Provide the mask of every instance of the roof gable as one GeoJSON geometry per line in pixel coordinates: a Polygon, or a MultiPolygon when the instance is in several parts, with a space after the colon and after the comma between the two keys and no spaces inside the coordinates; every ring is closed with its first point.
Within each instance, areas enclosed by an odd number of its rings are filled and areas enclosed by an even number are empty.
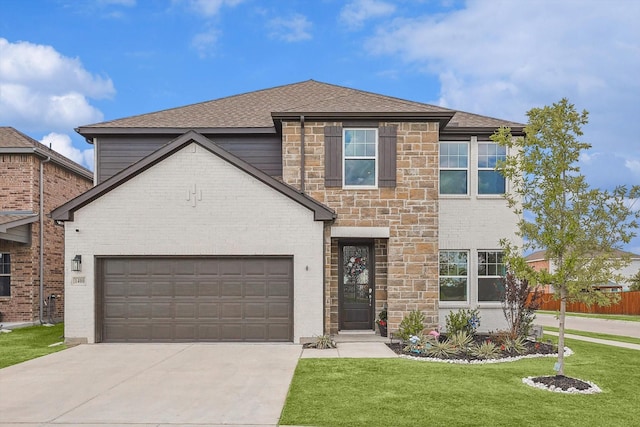
{"type": "Polygon", "coordinates": [[[0,154],[34,154],[44,159],[49,158],[55,163],[68,170],[89,180],[93,180],[93,173],[89,170],[59,153],[47,147],[43,144],[11,127],[0,127],[0,154]]]}
{"type": "Polygon", "coordinates": [[[50,216],[55,220],[63,221],[72,220],[75,211],[97,199],[148,169],[192,142],[196,143],[217,156],[258,180],[314,212],[314,221],[329,221],[335,219],[335,213],[329,208],[306,195],[301,193],[292,187],[277,180],[230,153],[195,131],[189,131],[160,148],[153,153],[79,196],[54,210],[50,216]]]}
{"type": "Polygon", "coordinates": [[[279,119],[298,118],[301,114],[307,117],[332,118],[340,117],[355,118],[392,118],[415,120],[439,120],[443,126],[455,116],[459,128],[467,124],[475,126],[497,127],[496,123],[511,125],[517,124],[431,105],[320,82],[312,80],[270,88],[171,109],[140,115],[80,127],[76,130],[84,136],[123,132],[131,133],[133,129],[155,132],[165,129],[199,130],[224,129],[228,131],[235,129],[261,129],[273,132],[279,119]]]}

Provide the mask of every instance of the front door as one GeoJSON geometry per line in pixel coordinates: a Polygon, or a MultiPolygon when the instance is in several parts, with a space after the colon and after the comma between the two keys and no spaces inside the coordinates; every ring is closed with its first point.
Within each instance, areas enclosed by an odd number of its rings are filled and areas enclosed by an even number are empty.
{"type": "Polygon", "coordinates": [[[340,247],[339,260],[339,276],[340,330],[358,330],[373,329],[374,285],[374,268],[373,249],[371,243],[341,243],[340,247]]]}

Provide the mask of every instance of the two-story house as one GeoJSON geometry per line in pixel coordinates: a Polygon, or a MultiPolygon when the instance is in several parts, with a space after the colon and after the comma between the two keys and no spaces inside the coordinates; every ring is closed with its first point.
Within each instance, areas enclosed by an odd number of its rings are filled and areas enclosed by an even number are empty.
{"type": "Polygon", "coordinates": [[[64,258],[64,228],[56,225],[46,214],[61,204],[92,188],[93,175],[90,171],[24,134],[11,127],[0,127],[0,323],[30,323],[36,321],[45,322],[62,319],[64,306],[64,258]]]}
{"type": "Polygon", "coordinates": [[[498,329],[504,321],[499,301],[499,280],[504,268],[498,242],[502,238],[513,238],[517,219],[501,197],[509,186],[493,167],[506,153],[488,138],[501,125],[511,126],[513,134],[520,134],[524,125],[310,80],[182,107],[90,125],[77,129],[96,149],[96,187],[53,211],[52,216],[66,226],[66,338],[86,342],[117,341],[276,341],[295,342],[322,334],[374,329],[377,313],[387,308],[391,332],[397,329],[403,317],[416,308],[425,312],[429,328],[439,326],[452,308],[481,307],[485,329],[498,329]],[[72,271],[72,259],[80,258],[83,264],[72,271]]]}

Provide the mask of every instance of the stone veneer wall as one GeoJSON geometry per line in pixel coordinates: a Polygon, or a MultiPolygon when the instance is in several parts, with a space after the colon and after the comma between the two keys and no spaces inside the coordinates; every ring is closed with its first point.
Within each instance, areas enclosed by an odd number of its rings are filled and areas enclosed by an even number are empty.
{"type": "MultiPolygon", "coordinates": [[[[336,333],[338,329],[338,304],[337,283],[338,241],[330,238],[330,226],[361,227],[389,227],[391,237],[384,244],[379,241],[375,244],[378,268],[385,268],[385,272],[380,271],[376,291],[376,313],[386,302],[388,307],[389,327],[390,332],[396,331],[402,318],[412,310],[419,309],[426,314],[426,328],[435,327],[438,321],[438,122],[414,123],[381,122],[380,126],[396,125],[398,129],[397,136],[397,182],[395,188],[380,188],[372,190],[347,190],[337,187],[324,188],[324,126],[341,125],[341,122],[306,122],[305,126],[305,191],[312,197],[335,210],[338,216],[335,222],[326,226],[325,235],[325,330],[330,333],[336,333]],[[382,277],[386,278],[386,300],[384,287],[382,277]]],[[[300,122],[285,122],[283,126],[283,181],[300,189],[300,122]]]]}

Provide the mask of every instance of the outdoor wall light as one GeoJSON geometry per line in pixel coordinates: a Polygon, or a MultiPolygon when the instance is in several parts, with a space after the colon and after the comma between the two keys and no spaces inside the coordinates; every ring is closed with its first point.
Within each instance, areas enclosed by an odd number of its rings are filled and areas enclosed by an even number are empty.
{"type": "Polygon", "coordinates": [[[75,255],[75,256],[72,260],[72,271],[80,272],[81,270],[81,255],[75,255]]]}

